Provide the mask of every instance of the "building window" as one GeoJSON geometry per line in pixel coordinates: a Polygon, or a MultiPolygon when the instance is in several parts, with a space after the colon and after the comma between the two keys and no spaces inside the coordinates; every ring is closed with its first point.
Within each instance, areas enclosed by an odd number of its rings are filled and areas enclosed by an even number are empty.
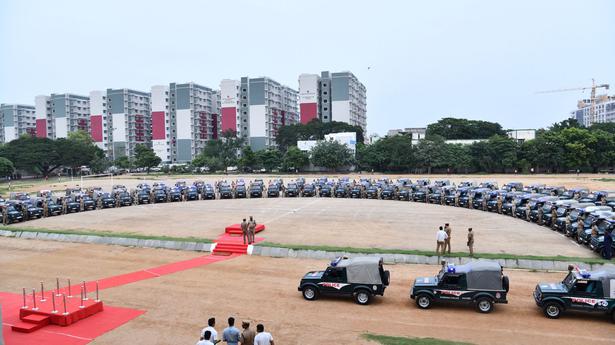
{"type": "Polygon", "coordinates": [[[324,107],[323,110],[326,111],[329,109],[326,107],[324,107]]]}

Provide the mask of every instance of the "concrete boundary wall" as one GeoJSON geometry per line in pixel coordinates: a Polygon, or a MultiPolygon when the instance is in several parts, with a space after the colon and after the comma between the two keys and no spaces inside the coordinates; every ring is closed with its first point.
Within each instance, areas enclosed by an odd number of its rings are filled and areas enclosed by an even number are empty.
{"type": "Polygon", "coordinates": [[[37,232],[0,230],[0,236],[5,237],[9,237],[42,240],[65,242],[81,243],[100,244],[115,245],[132,247],[151,248],[159,248],[177,250],[194,251],[211,252],[213,243],[190,242],[166,240],[158,240],[140,239],[120,237],[87,235],[50,233],[42,232],[37,232]]]}
{"type": "MultiPolygon", "coordinates": [[[[441,260],[445,260],[449,263],[457,265],[466,263],[476,259],[453,257],[449,258],[443,257],[419,255],[397,254],[367,254],[340,252],[333,252],[313,250],[296,250],[285,248],[258,246],[254,246],[251,255],[271,257],[285,257],[324,260],[331,260],[337,257],[342,256],[350,257],[359,255],[376,256],[383,257],[385,263],[392,264],[422,264],[439,265],[441,260]]],[[[603,264],[589,264],[578,262],[571,262],[548,260],[505,259],[496,260],[505,268],[518,269],[561,271],[567,271],[569,264],[576,264],[591,270],[599,269],[603,264]]]]}
{"type": "MultiPolygon", "coordinates": [[[[159,248],[175,250],[207,252],[211,252],[215,247],[215,243],[186,242],[182,241],[137,239],[121,237],[86,235],[20,231],[0,230],[0,236],[5,237],[79,243],[101,244],[148,248],[159,248]]],[[[458,265],[474,260],[466,257],[462,258],[456,257],[449,258],[445,257],[403,254],[367,254],[310,250],[296,250],[285,248],[261,246],[256,245],[249,248],[249,255],[279,258],[297,258],[323,260],[331,260],[340,256],[346,256],[350,257],[359,255],[376,256],[383,257],[386,264],[423,264],[438,265],[443,259],[450,263],[458,265]]],[[[589,264],[578,262],[572,262],[549,260],[503,259],[497,260],[504,268],[519,269],[559,271],[566,271],[569,264],[576,264],[591,270],[599,269],[603,264],[589,264]]]]}

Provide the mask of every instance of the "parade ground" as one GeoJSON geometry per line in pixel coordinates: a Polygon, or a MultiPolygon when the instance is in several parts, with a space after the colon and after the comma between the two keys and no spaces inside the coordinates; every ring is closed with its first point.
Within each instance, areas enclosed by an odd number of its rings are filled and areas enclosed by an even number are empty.
{"type": "MultiPolygon", "coordinates": [[[[328,262],[322,261],[241,256],[183,271],[102,290],[101,297],[106,306],[129,308],[144,311],[142,315],[93,340],[91,344],[122,344],[130,342],[153,344],[194,344],[208,317],[217,317],[219,331],[224,327],[227,316],[264,324],[279,344],[318,344],[334,342],[340,344],[372,344],[362,337],[366,333],[414,337],[431,337],[487,345],[513,339],[515,344],[535,344],[538,338],[541,344],[611,344],[615,332],[607,317],[601,314],[569,314],[558,320],[547,320],[533,302],[531,294],[538,281],[560,281],[566,273],[561,272],[551,273],[505,270],[511,281],[508,305],[498,305],[492,314],[478,314],[473,307],[457,306],[436,306],[429,310],[419,310],[409,298],[409,290],[416,276],[436,274],[438,267],[423,265],[386,265],[391,272],[392,285],[368,307],[359,306],[350,299],[321,299],[313,302],[305,301],[297,290],[300,277],[309,270],[323,269],[328,262]],[[583,332],[570,331],[581,327],[583,332]]],[[[19,293],[23,287],[35,286],[39,281],[54,282],[56,277],[78,280],[95,280],[163,264],[200,257],[202,253],[78,244],[44,242],[21,239],[0,238],[0,275],[11,279],[0,279],[0,291],[19,293]]],[[[4,333],[12,332],[5,323],[4,333]]],[[[94,317],[79,322],[95,321],[94,317]]],[[[46,333],[47,340],[55,334],[46,333]]]]}
{"type": "MultiPolygon", "coordinates": [[[[533,301],[532,293],[537,283],[543,281],[561,281],[566,273],[504,269],[511,282],[507,305],[497,305],[493,314],[479,314],[470,306],[435,306],[429,310],[420,310],[408,296],[415,277],[435,275],[440,266],[402,264],[386,265],[391,272],[391,283],[383,297],[378,297],[368,306],[359,306],[351,299],[323,298],[312,302],[304,300],[297,288],[301,278],[307,271],[325,269],[329,261],[291,258],[272,258],[244,255],[216,256],[209,253],[46,241],[0,237],[0,301],[3,305],[3,334],[12,336],[10,344],[28,344],[10,330],[13,310],[7,310],[7,302],[19,309],[23,287],[30,290],[42,281],[53,287],[57,278],[92,282],[101,280],[101,298],[107,309],[99,314],[122,312],[130,314],[125,321],[107,324],[95,315],[77,324],[84,329],[97,322],[105,323],[106,331],[77,333],[50,326],[35,333],[49,344],[121,344],[126,343],[169,344],[194,344],[209,317],[216,317],[219,333],[225,326],[227,316],[262,324],[274,335],[276,344],[376,344],[364,338],[366,334],[408,337],[427,337],[478,344],[491,344],[514,340],[515,344],[571,344],[611,344],[615,331],[605,315],[568,313],[559,320],[547,319],[533,301]]],[[[271,244],[435,251],[435,229],[446,222],[452,224],[452,252],[465,252],[466,229],[471,226],[475,232],[475,253],[596,258],[594,253],[552,230],[515,218],[482,211],[404,201],[324,198],[265,198],[259,199],[204,200],[146,205],[77,213],[14,224],[7,228],[46,231],[74,231],[207,239],[215,240],[227,226],[251,215],[267,229],[258,235],[271,244]]],[[[615,182],[597,175],[523,176],[501,176],[447,177],[457,183],[462,180],[538,183],[615,191],[615,182]]],[[[169,186],[182,179],[190,184],[196,179],[211,183],[220,179],[235,180],[236,176],[124,176],[97,180],[85,179],[82,187],[100,186],[107,190],[114,184],[123,184],[130,189],[142,182],[164,181],[169,186]]],[[[31,192],[46,189],[59,191],[82,183],[76,180],[36,182],[26,188],[31,192]]],[[[266,182],[274,176],[245,176],[245,182],[260,177],[266,182]]],[[[284,176],[286,182],[294,177],[284,176]]]]}

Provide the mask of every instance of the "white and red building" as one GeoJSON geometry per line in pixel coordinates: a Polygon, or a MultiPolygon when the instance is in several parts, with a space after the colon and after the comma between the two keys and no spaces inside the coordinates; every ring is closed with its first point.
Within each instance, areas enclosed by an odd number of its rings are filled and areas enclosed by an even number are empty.
{"type": "Polygon", "coordinates": [[[197,155],[201,153],[208,140],[218,139],[219,135],[220,112],[219,101],[219,92],[210,88],[192,82],[190,83],[172,83],[168,85],[154,86],[151,91],[152,97],[151,101],[152,107],[152,146],[155,152],[165,163],[184,163],[192,161],[197,155]]]}
{"type": "Polygon", "coordinates": [[[88,132],[90,111],[89,106],[89,97],[65,93],[67,94],[52,94],[49,96],[43,95],[35,97],[36,129],[36,137],[55,139],[66,138],[68,133],[80,130],[88,132]]]}
{"type": "Polygon", "coordinates": [[[277,146],[275,140],[279,129],[283,126],[298,123],[299,119],[297,108],[298,92],[267,77],[253,78],[243,77],[239,80],[222,80],[220,85],[221,111],[221,131],[234,130],[238,136],[243,137],[253,150],[259,150],[277,146]]]}
{"type": "Polygon", "coordinates": [[[7,143],[18,138],[21,135],[25,134],[34,135],[35,133],[35,107],[29,105],[13,104],[0,104],[0,127],[3,129],[0,132],[0,143],[7,143]]]}
{"type": "Polygon", "coordinates": [[[320,119],[323,122],[338,121],[361,127],[365,133],[367,124],[366,120],[367,116],[366,101],[366,87],[350,72],[339,72],[331,73],[327,71],[323,71],[320,75],[314,74],[301,74],[299,77],[299,102],[301,123],[305,124],[316,118],[320,119]]]}

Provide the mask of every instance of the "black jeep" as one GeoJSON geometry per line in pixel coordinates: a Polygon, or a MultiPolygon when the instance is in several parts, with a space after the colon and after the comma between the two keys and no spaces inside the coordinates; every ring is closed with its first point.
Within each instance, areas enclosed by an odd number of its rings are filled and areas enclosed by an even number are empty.
{"type": "Polygon", "coordinates": [[[615,323],[615,266],[611,265],[605,265],[599,270],[590,272],[577,267],[569,266],[569,272],[562,282],[556,283],[540,283],[536,286],[533,296],[536,303],[543,311],[544,315],[548,318],[555,319],[559,318],[564,311],[569,310],[607,313],[615,323]]]}
{"type": "Polygon", "coordinates": [[[411,197],[411,192],[410,188],[406,187],[401,187],[397,194],[397,199],[403,201],[409,201],[411,197]]]}
{"type": "Polygon", "coordinates": [[[379,195],[378,191],[378,187],[374,185],[370,185],[366,190],[366,198],[369,199],[378,199],[379,195]]]}
{"type": "Polygon", "coordinates": [[[339,198],[347,198],[348,196],[348,190],[347,185],[339,183],[335,188],[334,195],[334,197],[339,198]]]}
{"type": "Polygon", "coordinates": [[[226,185],[223,185],[219,187],[220,199],[232,199],[233,197],[233,192],[230,186],[226,185]]]}
{"type": "Polygon", "coordinates": [[[361,305],[365,305],[369,303],[374,295],[378,295],[383,296],[386,288],[389,284],[390,278],[390,272],[383,269],[383,259],[376,257],[360,257],[350,258],[340,257],[330,263],[329,267],[324,271],[316,271],[308,272],[301,280],[298,289],[306,300],[316,300],[320,295],[339,296],[353,296],[356,302],[361,305]]]}
{"type": "Polygon", "coordinates": [[[267,197],[279,197],[280,195],[280,189],[277,184],[273,184],[269,186],[267,190],[267,197]]]}
{"type": "Polygon", "coordinates": [[[310,183],[304,185],[300,193],[302,197],[314,197],[315,195],[316,189],[314,185],[310,183]]]}
{"type": "Polygon", "coordinates": [[[327,184],[323,184],[325,185],[322,185],[319,191],[319,196],[322,197],[331,197],[332,195],[332,187],[329,185],[327,184]]]}
{"type": "Polygon", "coordinates": [[[2,203],[4,204],[0,204],[0,209],[2,212],[5,207],[7,210],[7,219],[9,224],[25,221],[24,220],[22,213],[16,209],[14,205],[9,203],[2,203]]]}
{"type": "Polygon", "coordinates": [[[354,184],[350,190],[350,198],[362,198],[363,196],[362,186],[358,184],[354,184]]]}
{"type": "Polygon", "coordinates": [[[284,196],[287,197],[297,197],[299,194],[299,188],[297,184],[295,183],[289,183],[286,188],[284,192],[284,196]]]}
{"type": "Polygon", "coordinates": [[[390,185],[385,185],[380,195],[380,199],[385,200],[394,200],[396,195],[396,191],[394,186],[390,185]]]}
{"type": "Polygon", "coordinates": [[[415,299],[418,307],[422,309],[429,309],[435,301],[460,302],[474,304],[479,312],[484,313],[491,312],[495,303],[508,303],[506,298],[509,287],[508,277],[503,275],[502,268],[498,262],[487,260],[480,260],[457,266],[445,264],[436,277],[419,277],[415,281],[410,294],[410,299],[415,299]]]}
{"type": "Polygon", "coordinates": [[[245,185],[241,184],[240,185],[236,185],[234,193],[234,197],[237,198],[246,198],[247,196],[247,190],[245,185]]]}
{"type": "Polygon", "coordinates": [[[150,202],[150,190],[148,189],[140,189],[137,194],[137,203],[140,204],[149,204],[150,202]]]}
{"type": "Polygon", "coordinates": [[[167,197],[167,192],[165,188],[157,188],[155,189],[154,190],[154,203],[163,203],[167,202],[168,196],[167,197]]]}
{"type": "Polygon", "coordinates": [[[259,185],[252,185],[250,188],[250,198],[262,198],[263,194],[262,187],[259,185]]]}
{"type": "Polygon", "coordinates": [[[210,200],[216,199],[216,194],[214,188],[209,184],[208,184],[203,187],[202,198],[205,199],[212,199],[210,200]]]}
{"type": "Polygon", "coordinates": [[[124,191],[118,193],[117,198],[119,198],[120,203],[119,201],[120,206],[130,206],[133,204],[133,200],[131,196],[128,192],[124,191]]]}

